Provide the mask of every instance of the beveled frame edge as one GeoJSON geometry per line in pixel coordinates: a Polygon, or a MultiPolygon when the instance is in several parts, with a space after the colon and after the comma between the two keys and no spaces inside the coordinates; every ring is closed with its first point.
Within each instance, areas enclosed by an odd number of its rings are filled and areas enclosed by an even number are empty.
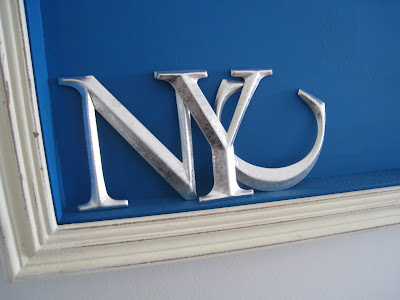
{"type": "Polygon", "coordinates": [[[267,203],[174,214],[67,225],[57,225],[55,218],[40,126],[23,1],[3,0],[0,9],[0,135],[0,214],[1,254],[4,267],[10,281],[123,268],[140,265],[180,260],[274,246],[400,224],[400,186],[267,203]]]}

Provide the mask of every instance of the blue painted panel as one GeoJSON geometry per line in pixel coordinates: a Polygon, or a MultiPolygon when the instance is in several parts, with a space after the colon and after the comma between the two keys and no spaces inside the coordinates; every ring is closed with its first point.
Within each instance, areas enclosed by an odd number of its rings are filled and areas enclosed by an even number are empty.
{"type": "MultiPolygon", "coordinates": [[[[44,1],[28,0],[26,5],[41,115],[52,186],[59,223],[66,223],[167,213],[262,202],[400,184],[400,104],[398,93],[400,81],[400,1],[285,1],[163,1],[44,1]],[[278,167],[294,163],[306,155],[313,145],[316,134],[316,125],[311,112],[295,93],[301,88],[326,102],[327,117],[326,138],[320,158],[305,181],[286,191],[270,193],[258,192],[252,197],[200,204],[196,201],[185,202],[99,115],[99,132],[105,178],[110,195],[117,199],[130,199],[130,208],[102,212],[78,213],[75,208],[89,199],[90,186],[82,120],[81,99],[75,90],[57,85],[57,77],[93,75],[179,158],[180,146],[174,91],[168,84],[153,79],[153,71],[203,69],[208,71],[209,77],[198,82],[212,105],[220,80],[229,77],[229,70],[234,68],[273,68],[274,75],[262,80],[247,111],[235,144],[235,152],[245,160],[263,166],[278,167]]],[[[193,133],[198,194],[206,194],[212,187],[211,150],[197,126],[193,124],[193,133]]],[[[235,101],[230,101],[222,119],[226,127],[233,112],[235,101]]]]}

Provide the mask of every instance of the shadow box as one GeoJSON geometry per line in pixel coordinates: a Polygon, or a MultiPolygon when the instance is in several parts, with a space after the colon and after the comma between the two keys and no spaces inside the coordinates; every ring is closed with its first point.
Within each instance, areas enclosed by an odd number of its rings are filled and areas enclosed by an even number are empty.
{"type": "Polygon", "coordinates": [[[400,223],[400,104],[398,93],[400,82],[400,3],[396,1],[337,1],[330,3],[318,1],[163,1],[97,1],[3,0],[0,9],[0,123],[0,223],[3,265],[10,281],[124,268],[256,249],[375,229],[400,223]],[[254,182],[263,170],[281,170],[286,177],[314,151],[314,159],[297,183],[262,189],[254,182]],[[82,209],[93,195],[93,180],[104,180],[109,196],[126,206],[82,209]],[[217,117],[211,107],[221,99],[222,84],[239,87],[217,117]],[[241,195],[220,192],[211,202],[208,193],[216,187],[216,177],[244,191],[241,195]],[[192,176],[189,197],[176,182],[176,168],[184,168],[184,176],[192,176]],[[324,115],[303,101],[304,96],[323,101],[324,115]],[[257,168],[251,176],[240,169],[239,160],[257,168]],[[180,109],[184,110],[189,131],[182,131],[180,109]],[[230,140],[221,157],[217,143],[230,140]],[[183,147],[182,132],[190,133],[190,143],[183,147]],[[99,90],[82,88],[82,82],[95,86],[99,90]],[[265,78],[253,79],[261,72],[265,78]],[[235,163],[220,163],[219,158],[235,163]],[[218,174],[224,167],[227,175],[218,174]]]}

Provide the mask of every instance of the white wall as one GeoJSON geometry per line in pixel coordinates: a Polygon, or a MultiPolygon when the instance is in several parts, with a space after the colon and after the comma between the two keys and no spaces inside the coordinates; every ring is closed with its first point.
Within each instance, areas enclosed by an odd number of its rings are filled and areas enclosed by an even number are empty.
{"type": "Polygon", "coordinates": [[[88,275],[84,275],[9,284],[2,273],[0,280],[0,299],[114,299],[278,299],[400,299],[400,227],[393,227],[371,232],[357,234],[250,252],[187,262],[182,262],[88,275]]]}

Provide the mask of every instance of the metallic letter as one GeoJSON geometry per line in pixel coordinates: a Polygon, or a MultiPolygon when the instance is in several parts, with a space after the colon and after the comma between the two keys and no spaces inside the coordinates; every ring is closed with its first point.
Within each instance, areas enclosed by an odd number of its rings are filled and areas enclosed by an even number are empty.
{"type": "MultiPolygon", "coordinates": [[[[315,164],[319,156],[322,146],[324,138],[326,120],[325,105],[322,101],[307,93],[300,89],[298,92],[299,97],[303,99],[312,110],[317,120],[318,132],[315,144],[309,154],[300,161],[292,165],[280,168],[265,168],[256,166],[246,162],[236,156],[236,173],[239,181],[255,189],[265,191],[275,191],[289,188],[300,182],[311,170],[315,164]]],[[[242,87],[245,88],[241,82],[224,80],[221,84],[219,91],[216,98],[215,107],[215,112],[220,120],[223,107],[230,96],[239,91],[242,87]]]]}
{"type": "MultiPolygon", "coordinates": [[[[228,132],[226,132],[197,83],[198,79],[207,77],[207,72],[203,71],[169,72],[155,72],[155,78],[169,82],[184,102],[192,114],[206,138],[212,149],[212,159],[213,165],[214,185],[211,191],[206,196],[200,197],[200,202],[210,201],[227,197],[252,195],[254,190],[244,190],[238,186],[236,178],[234,153],[233,144],[240,124],[253,94],[261,79],[264,77],[272,74],[272,70],[232,70],[232,76],[245,78],[243,89],[230,124],[228,132]]],[[[223,81],[218,92],[219,94],[224,92],[223,81]]]]}
{"type": "MultiPolygon", "coordinates": [[[[58,82],[62,85],[70,86],[80,91],[84,101],[94,109],[91,118],[92,121],[86,129],[86,139],[92,141],[93,148],[88,149],[89,161],[96,162],[95,172],[91,172],[92,189],[92,193],[94,193],[95,186],[100,186],[105,192],[105,187],[104,180],[101,168],[101,163],[95,119],[94,108],[106,119],[127,142],[186,200],[191,200],[197,198],[196,194],[191,134],[190,114],[178,96],[176,97],[182,148],[182,162],[177,158],[138,120],[99,82],[92,76],[84,76],[86,77],[61,78],[58,82]]],[[[104,205],[102,201],[94,200],[80,208],[80,210],[87,210],[96,208],[117,207],[111,203],[104,205]]]]}

